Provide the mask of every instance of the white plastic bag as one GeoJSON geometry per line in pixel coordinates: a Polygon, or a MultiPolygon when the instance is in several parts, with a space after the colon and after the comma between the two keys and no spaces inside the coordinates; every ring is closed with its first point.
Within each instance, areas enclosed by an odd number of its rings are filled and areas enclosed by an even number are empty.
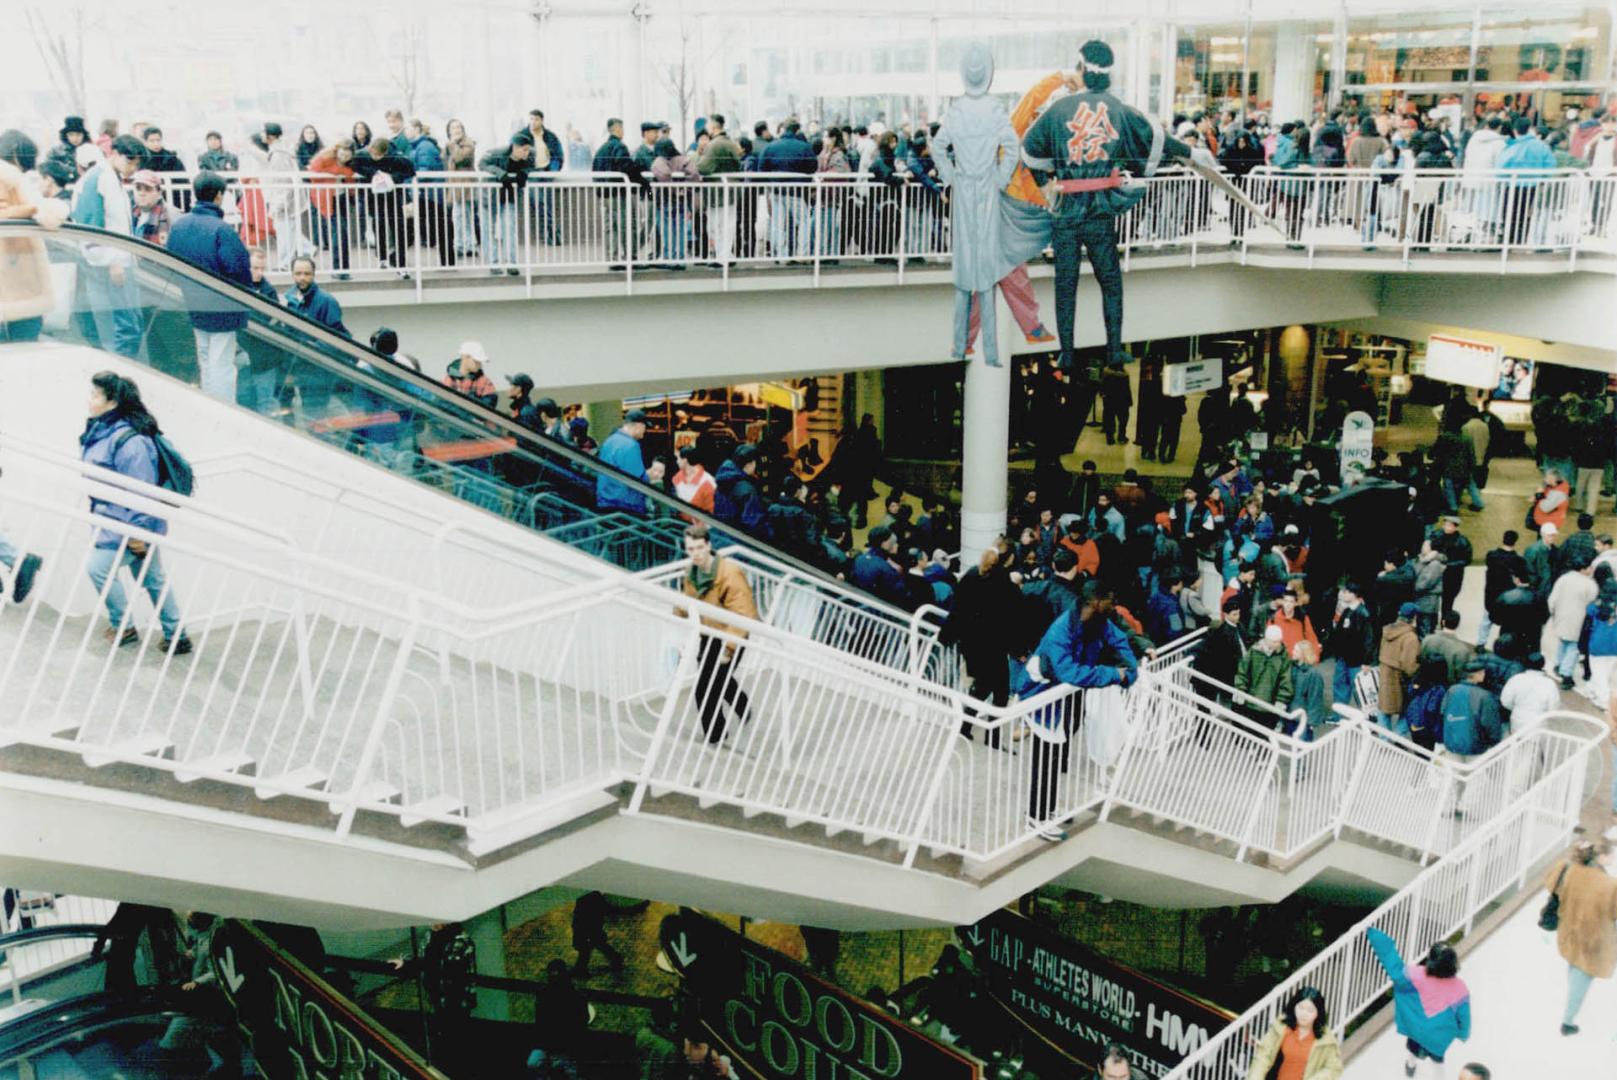
{"type": "Polygon", "coordinates": [[[1127,738],[1127,713],[1123,688],[1119,685],[1085,691],[1083,724],[1088,753],[1092,762],[1101,767],[1109,767],[1116,764],[1127,738]]]}

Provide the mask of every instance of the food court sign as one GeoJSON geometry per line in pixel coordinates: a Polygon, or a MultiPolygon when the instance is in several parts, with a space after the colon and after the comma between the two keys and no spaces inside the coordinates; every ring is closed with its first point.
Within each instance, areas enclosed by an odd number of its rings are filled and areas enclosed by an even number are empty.
{"type": "Polygon", "coordinates": [[[660,936],[663,953],[697,997],[703,1021],[738,1068],[737,1075],[776,1080],[981,1080],[981,1063],[931,1039],[894,1016],[831,985],[788,958],[694,912],[684,909],[662,921],[660,936]]]}
{"type": "Polygon", "coordinates": [[[229,919],[221,923],[212,940],[211,957],[216,979],[236,1010],[238,1022],[262,1074],[272,1080],[446,1080],[442,1074],[424,1062],[393,1035],[251,925],[229,919]]]}
{"type": "Polygon", "coordinates": [[[989,981],[991,993],[1007,1011],[1066,1056],[1089,1068],[1098,1069],[1105,1045],[1115,1041],[1125,1048],[1133,1064],[1149,1077],[1163,1077],[1235,1017],[1211,1007],[1003,908],[957,933],[963,945],[989,981]]]}

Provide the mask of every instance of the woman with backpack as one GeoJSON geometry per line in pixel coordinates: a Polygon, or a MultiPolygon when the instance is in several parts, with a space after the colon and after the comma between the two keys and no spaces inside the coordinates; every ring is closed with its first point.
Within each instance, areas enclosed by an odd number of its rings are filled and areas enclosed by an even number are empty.
{"type": "MultiPolygon", "coordinates": [[[[136,582],[150,597],[164,635],[163,650],[175,656],[190,653],[192,646],[182,629],[179,605],[167,582],[156,542],[133,535],[131,529],[158,536],[167,534],[166,519],[92,496],[89,510],[123,526],[98,530],[86,570],[104,604],[111,624],[103,636],[114,648],[138,643],[141,634],[128,618],[127,599],[117,571],[127,567],[136,582]]],[[[190,469],[167,443],[134,382],[109,370],[92,375],[88,406],[89,417],[80,440],[82,462],[144,483],[190,494],[190,469]]]]}

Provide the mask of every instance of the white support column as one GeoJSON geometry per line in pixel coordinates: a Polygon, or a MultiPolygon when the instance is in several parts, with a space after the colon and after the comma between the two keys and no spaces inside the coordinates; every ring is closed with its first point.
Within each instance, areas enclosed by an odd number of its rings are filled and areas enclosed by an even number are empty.
{"type": "Polygon", "coordinates": [[[1173,116],[1176,90],[1175,84],[1177,72],[1177,25],[1167,21],[1162,28],[1162,65],[1159,108],[1161,118],[1166,119],[1173,116]]]}
{"type": "Polygon", "coordinates": [[[1292,20],[1280,22],[1276,27],[1275,68],[1271,117],[1277,123],[1299,120],[1307,121],[1312,118],[1314,50],[1311,31],[1305,23],[1292,20]]]}
{"type": "MultiPolygon", "coordinates": [[[[475,947],[476,975],[503,977],[507,976],[505,935],[507,929],[504,906],[480,914],[463,924],[475,947]]],[[[477,1019],[510,1020],[510,996],[506,991],[478,988],[476,1005],[473,1014],[477,1019]]]]}
{"type": "Polygon", "coordinates": [[[939,43],[940,29],[938,16],[933,16],[930,21],[929,58],[930,90],[927,121],[932,122],[938,121],[941,104],[941,96],[939,62],[939,43]]]}
{"type": "Polygon", "coordinates": [[[978,556],[1005,532],[1007,506],[1007,474],[1012,348],[1021,338],[1011,313],[996,289],[993,294],[996,305],[1000,367],[991,367],[982,362],[984,342],[979,342],[964,379],[961,530],[963,566],[975,565],[978,556]]]}

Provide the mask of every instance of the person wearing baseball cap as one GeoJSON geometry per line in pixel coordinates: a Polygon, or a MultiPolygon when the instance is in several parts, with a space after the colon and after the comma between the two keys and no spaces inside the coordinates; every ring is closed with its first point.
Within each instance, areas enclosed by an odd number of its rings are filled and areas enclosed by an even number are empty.
{"type": "Polygon", "coordinates": [[[1399,607],[1396,620],[1384,628],[1379,652],[1380,684],[1377,709],[1379,724],[1401,735],[1409,735],[1403,718],[1404,708],[1407,702],[1409,685],[1419,666],[1420,639],[1414,624],[1420,611],[1413,602],[1404,602],[1399,607]]]}
{"type": "Polygon", "coordinates": [[[166,246],[173,222],[168,203],[164,197],[162,181],[156,172],[142,167],[132,175],[135,210],[132,226],[133,236],[158,246],[166,246]]]}
{"type": "Polygon", "coordinates": [[[448,365],[442,384],[456,392],[470,398],[487,408],[494,408],[498,399],[498,389],[483,369],[488,359],[482,343],[470,339],[460,345],[457,358],[448,365]]]}
{"type": "Polygon", "coordinates": [[[644,515],[649,508],[649,499],[611,474],[614,469],[649,484],[661,484],[666,466],[660,458],[649,467],[645,465],[641,443],[646,431],[648,415],[638,407],[626,411],[622,426],[611,434],[601,445],[598,454],[599,461],[613,468],[599,470],[596,485],[597,508],[603,513],[618,511],[644,515]]]}

